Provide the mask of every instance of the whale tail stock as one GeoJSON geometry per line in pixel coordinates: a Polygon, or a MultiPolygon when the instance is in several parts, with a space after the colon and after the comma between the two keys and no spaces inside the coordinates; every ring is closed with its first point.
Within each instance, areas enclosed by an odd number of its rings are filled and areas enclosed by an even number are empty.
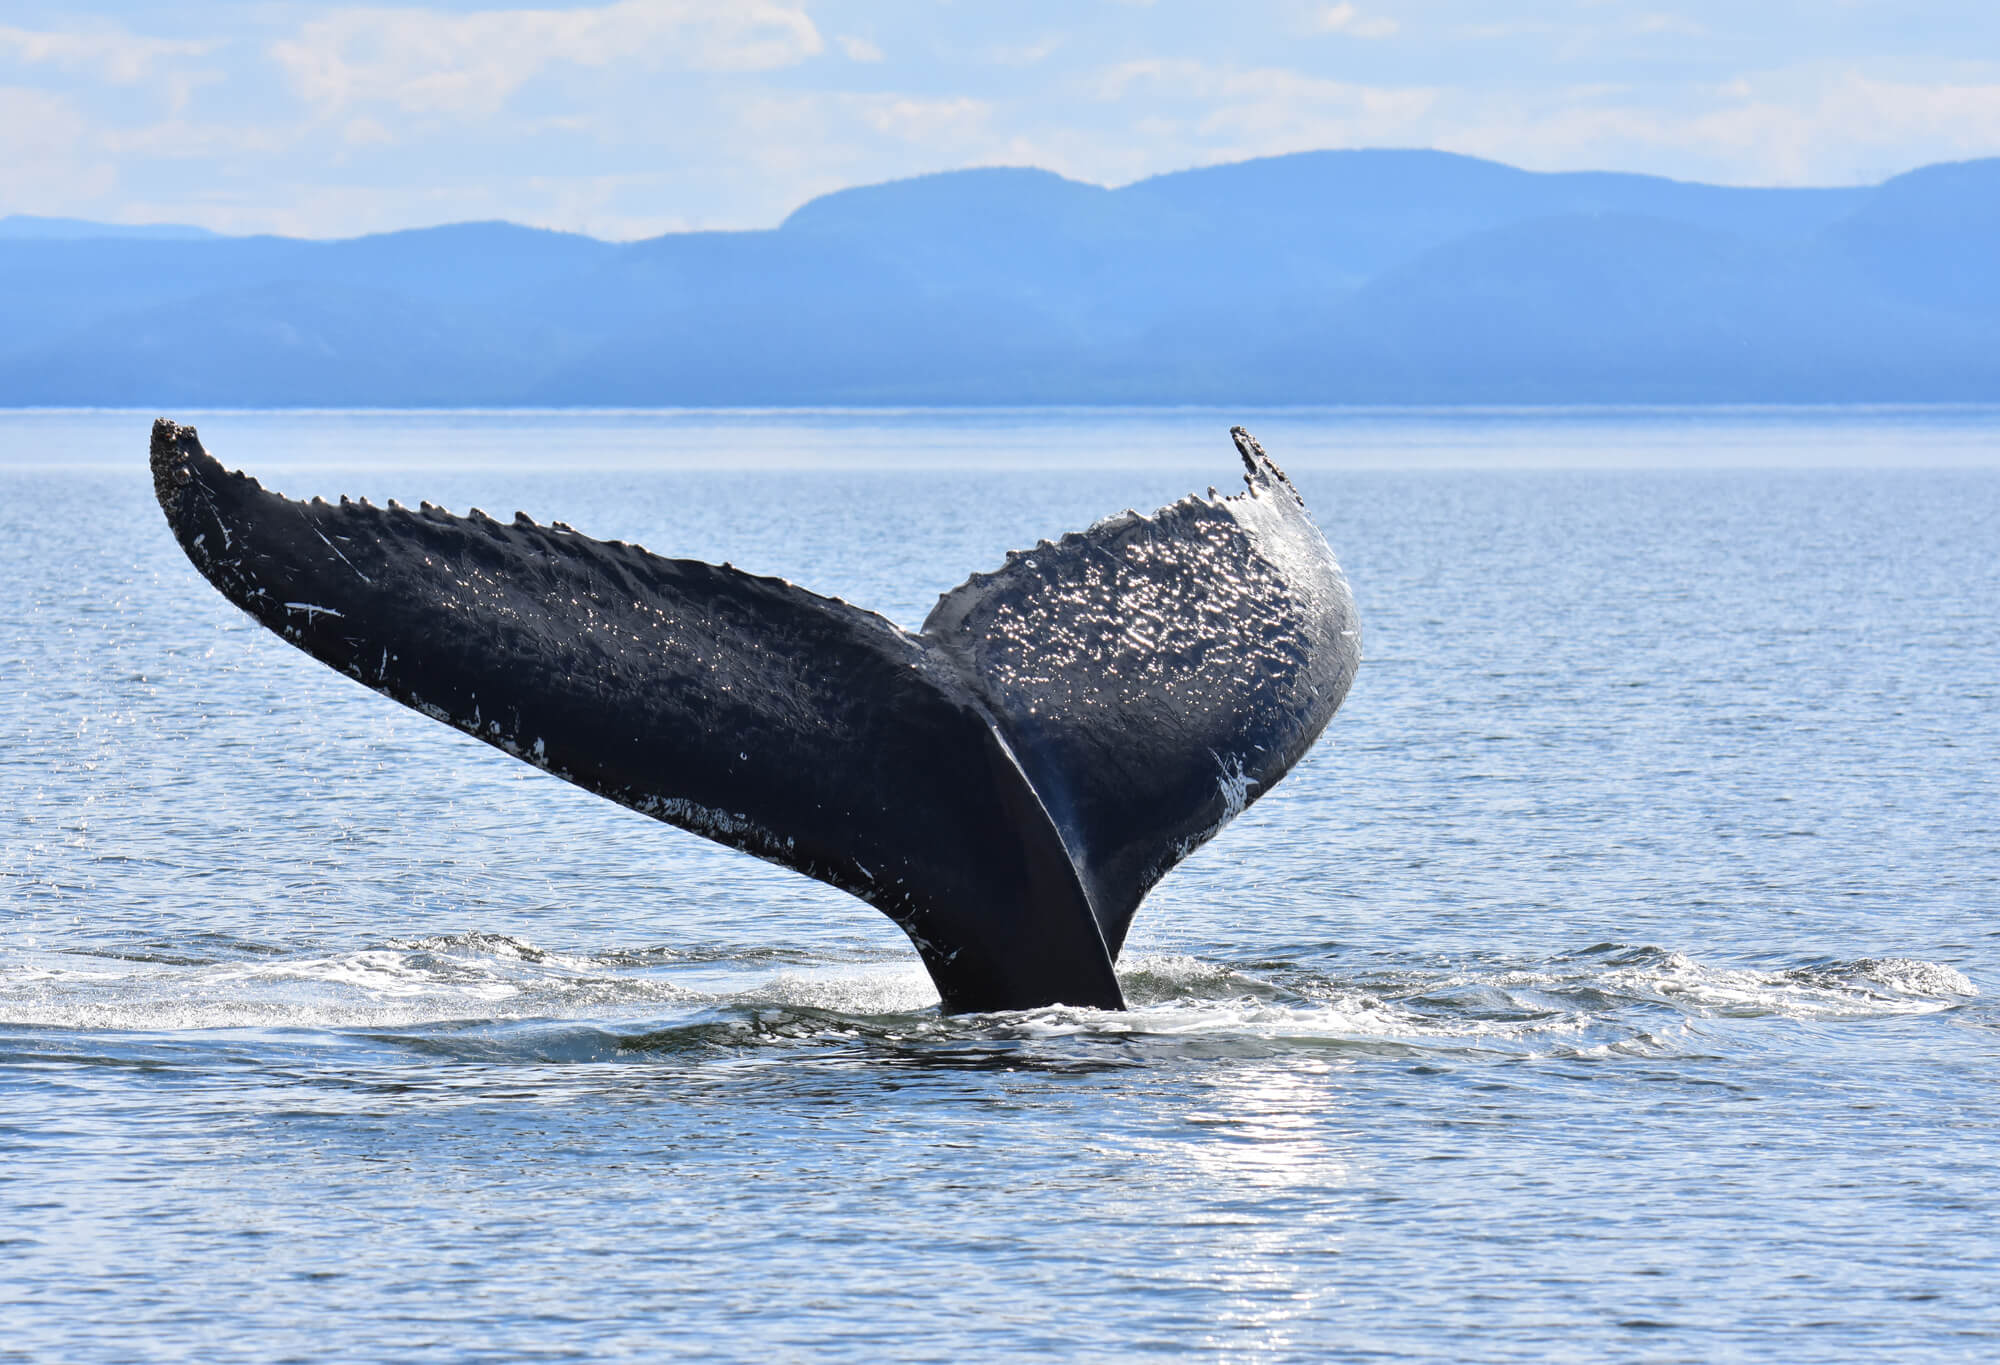
{"type": "Polygon", "coordinates": [[[1290,482],[1247,433],[1235,431],[1247,489],[1231,497],[1188,498],[1146,518],[1129,513],[1022,553],[944,595],[919,632],[781,580],[592,539],[560,525],[358,503],[289,500],[216,463],[191,428],[160,420],[152,429],[152,477],[169,525],[192,563],[224,596],[288,642],[369,687],[578,785],[643,813],[830,883],[882,910],[909,934],[950,1011],[1123,1005],[1113,965],[1140,900],[1167,871],[1278,780],[1309,747],[1343,699],[1359,659],[1359,636],[1347,583],[1290,482]]]}

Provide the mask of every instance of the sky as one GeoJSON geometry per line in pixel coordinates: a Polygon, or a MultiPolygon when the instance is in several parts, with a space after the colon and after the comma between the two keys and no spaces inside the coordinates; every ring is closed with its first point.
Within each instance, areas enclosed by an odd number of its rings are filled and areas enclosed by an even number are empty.
{"type": "Polygon", "coordinates": [[[5,0],[0,19],[0,211],[328,237],[493,217],[624,240],[691,228],[771,227],[801,203],[830,189],[973,165],[1034,165],[1107,186],[1198,165],[1318,148],[1436,147],[1539,170],[1614,169],[1739,185],[1869,184],[1926,163],[2000,154],[2000,4],[1992,0],[1488,0],[1230,0],[1226,4],[1161,0],[537,0],[434,0],[425,4],[192,3],[188,0],[5,0]]]}

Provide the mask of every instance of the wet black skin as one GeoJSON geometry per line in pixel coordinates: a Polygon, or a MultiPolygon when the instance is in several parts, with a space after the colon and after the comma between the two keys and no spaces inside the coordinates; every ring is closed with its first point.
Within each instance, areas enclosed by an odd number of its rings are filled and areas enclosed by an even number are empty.
{"type": "Polygon", "coordinates": [[[1279,779],[1313,743],[1345,695],[1360,656],[1355,611],[1344,576],[1290,483],[1246,433],[1234,432],[1248,487],[1232,498],[1190,498],[1145,518],[1130,513],[1025,552],[945,595],[919,632],[785,582],[516,519],[283,498],[211,459],[191,428],[160,420],[152,431],[152,478],[169,525],[194,566],[226,597],[286,641],[373,689],[615,802],[827,882],[883,910],[909,934],[951,1012],[1124,1005],[1113,966],[1140,899],[1168,870],[1279,779]]]}

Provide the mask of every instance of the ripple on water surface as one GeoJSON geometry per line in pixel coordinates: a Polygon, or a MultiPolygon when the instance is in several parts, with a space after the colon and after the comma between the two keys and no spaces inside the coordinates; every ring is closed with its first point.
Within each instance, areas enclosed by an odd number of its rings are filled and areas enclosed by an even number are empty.
{"type": "Polygon", "coordinates": [[[1121,974],[1132,1009],[947,1018],[893,926],[850,900],[600,803],[353,686],[247,625],[193,574],[161,524],[143,469],[147,413],[0,418],[0,1361],[703,1359],[922,1360],[1982,1360],[1997,1357],[2000,796],[2000,485],[1992,414],[1708,414],[207,414],[203,439],[288,492],[525,509],[604,536],[782,575],[914,623],[968,571],[1124,506],[1157,507],[1234,470],[1225,429],[1246,420],[1302,488],[1353,581],[1371,652],[1327,738],[1287,780],[1148,898],[1121,974]]]}

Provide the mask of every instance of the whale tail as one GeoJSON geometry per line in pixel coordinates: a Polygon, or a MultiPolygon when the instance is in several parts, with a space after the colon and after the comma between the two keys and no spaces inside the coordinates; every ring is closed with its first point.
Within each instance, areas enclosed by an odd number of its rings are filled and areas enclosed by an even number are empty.
{"type": "Polygon", "coordinates": [[[1360,656],[1347,581],[1288,480],[1245,432],[1235,431],[1247,489],[1231,497],[1188,498],[1146,518],[1131,513],[1021,553],[943,596],[919,633],[778,579],[591,539],[562,525],[360,503],[288,500],[214,461],[191,428],[160,420],[151,434],[153,484],[171,529],[192,563],[224,596],[288,642],[376,691],[627,807],[817,878],[878,907],[909,934],[950,1011],[1123,1005],[1113,965],[1140,900],[1167,871],[1276,782],[1310,746],[1343,699],[1360,656]]]}

